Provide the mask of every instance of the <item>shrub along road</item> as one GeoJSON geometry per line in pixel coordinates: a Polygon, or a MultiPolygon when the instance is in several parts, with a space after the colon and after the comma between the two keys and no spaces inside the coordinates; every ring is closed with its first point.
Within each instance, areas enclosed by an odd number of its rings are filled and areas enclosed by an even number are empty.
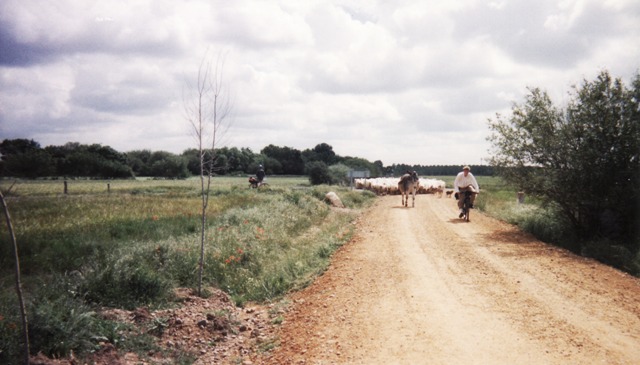
{"type": "Polygon", "coordinates": [[[414,208],[400,207],[400,196],[382,197],[360,217],[355,238],[335,254],[330,268],[309,287],[291,296],[292,304],[279,331],[280,346],[251,360],[253,364],[569,364],[639,364],[640,358],[640,280],[601,264],[544,244],[508,225],[472,211],[470,224],[458,219],[454,200],[427,195],[419,195],[414,208]]]}

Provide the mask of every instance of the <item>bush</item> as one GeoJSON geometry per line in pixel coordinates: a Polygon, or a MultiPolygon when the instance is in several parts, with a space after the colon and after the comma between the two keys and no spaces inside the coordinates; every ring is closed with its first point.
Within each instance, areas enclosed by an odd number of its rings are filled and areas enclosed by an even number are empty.
{"type": "Polygon", "coordinates": [[[53,298],[35,300],[30,303],[28,312],[30,343],[31,348],[36,349],[51,357],[67,356],[72,351],[79,353],[92,349],[96,344],[95,339],[103,337],[95,331],[99,320],[95,313],[80,300],[61,293],[53,298]]]}
{"type": "Polygon", "coordinates": [[[85,281],[80,290],[88,302],[110,307],[123,308],[131,310],[141,306],[164,304],[170,297],[171,282],[157,270],[151,267],[146,263],[132,257],[119,260],[112,257],[99,264],[87,273],[85,281]]]}
{"type": "MultiPolygon", "coordinates": [[[[26,303],[30,338],[30,346],[33,353],[41,352],[50,357],[68,356],[72,350],[77,355],[94,350],[98,342],[105,339],[114,342],[117,324],[99,318],[90,306],[86,305],[78,294],[76,289],[81,278],[77,276],[73,277],[60,275],[54,275],[45,281],[39,281],[29,289],[26,303]]],[[[20,319],[15,293],[11,293],[7,291],[0,295],[0,364],[19,363],[22,349],[20,319]]]]}
{"type": "Polygon", "coordinates": [[[545,242],[554,244],[572,251],[577,254],[581,248],[577,238],[574,233],[570,228],[570,224],[563,215],[551,207],[531,209],[529,213],[523,216],[518,224],[524,231],[531,233],[537,238],[545,242]]]}
{"type": "Polygon", "coordinates": [[[336,164],[328,167],[328,171],[331,178],[331,184],[339,185],[344,186],[349,186],[349,180],[348,175],[350,168],[343,164],[336,164]]]}
{"type": "Polygon", "coordinates": [[[635,254],[625,247],[606,239],[602,239],[600,240],[593,240],[588,242],[583,246],[581,254],[584,256],[593,258],[605,264],[622,269],[634,275],[640,274],[640,252],[635,254]]]}
{"type": "Polygon", "coordinates": [[[340,199],[346,207],[351,208],[360,208],[365,206],[373,200],[377,196],[373,192],[368,190],[360,191],[349,190],[339,192],[340,199]]]}
{"type": "Polygon", "coordinates": [[[305,167],[305,169],[309,177],[309,180],[312,185],[328,184],[332,184],[332,179],[327,166],[324,162],[318,161],[308,163],[305,167]]]}
{"type": "Polygon", "coordinates": [[[515,104],[509,117],[497,116],[495,121],[490,120],[488,124],[493,134],[487,139],[493,143],[494,155],[489,162],[498,169],[498,173],[521,190],[562,207],[561,212],[576,234],[587,240],[603,236],[619,243],[636,237],[639,211],[634,197],[640,196],[640,160],[638,154],[640,143],[639,111],[640,73],[635,76],[631,88],[627,88],[620,79],[614,79],[604,70],[593,82],[585,81],[581,87],[575,87],[566,109],[555,106],[548,94],[537,88],[531,89],[523,104],[515,104]]]}

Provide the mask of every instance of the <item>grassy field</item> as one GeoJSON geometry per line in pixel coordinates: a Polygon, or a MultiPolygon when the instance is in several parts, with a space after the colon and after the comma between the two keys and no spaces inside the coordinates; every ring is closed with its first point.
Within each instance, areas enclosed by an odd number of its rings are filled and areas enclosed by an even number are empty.
{"type": "MultiPolygon", "coordinates": [[[[62,181],[22,181],[15,185],[7,199],[17,238],[29,315],[32,350],[54,356],[91,351],[98,338],[143,352],[152,348],[152,341],[136,343],[123,340],[122,324],[105,321],[96,317],[93,308],[100,306],[131,309],[141,306],[158,307],[171,305],[174,287],[196,287],[199,252],[201,197],[198,178],[185,180],[124,180],[102,181],[68,180],[66,195],[62,181]]],[[[311,187],[305,177],[268,178],[269,188],[250,189],[246,178],[224,178],[213,180],[206,236],[204,285],[224,289],[240,305],[246,302],[275,300],[291,290],[305,285],[325,269],[334,250],[349,240],[353,232],[353,225],[349,224],[375,197],[370,193],[329,186],[311,187]],[[336,191],[349,210],[332,210],[323,199],[329,190],[336,191]]],[[[6,225],[0,227],[0,363],[11,363],[17,357],[19,317],[14,287],[13,260],[6,225]]],[[[2,182],[1,188],[7,189],[10,183],[2,182]]]]}
{"type": "MultiPolygon", "coordinates": [[[[65,195],[63,181],[20,181],[7,196],[20,249],[23,272],[28,276],[32,274],[96,271],[90,266],[100,262],[92,257],[104,258],[115,253],[125,255],[120,251],[133,251],[134,247],[159,246],[158,252],[174,257],[191,251],[198,242],[199,220],[201,206],[200,179],[194,178],[186,180],[152,180],[148,179],[103,181],[83,180],[68,180],[65,195]]],[[[230,233],[219,226],[232,225],[237,228],[240,219],[250,222],[253,229],[271,227],[273,239],[287,241],[285,237],[273,236],[285,228],[294,231],[294,237],[324,221],[329,212],[325,205],[309,207],[310,201],[319,204],[329,187],[311,187],[305,177],[269,177],[270,188],[257,190],[249,188],[245,177],[218,177],[213,180],[208,220],[211,227],[207,240],[212,247],[210,251],[221,255],[228,254],[222,249],[232,237],[225,237],[222,233],[230,233]],[[296,208],[289,213],[289,204],[296,208]]],[[[538,208],[537,204],[517,204],[516,191],[505,185],[499,178],[479,176],[478,180],[482,190],[477,201],[478,208],[498,218],[517,224],[522,224],[523,218],[538,208]]],[[[0,225],[0,263],[5,267],[11,267],[11,255],[5,225],[0,225]]],[[[187,269],[184,273],[172,273],[171,280],[177,279],[179,285],[191,285],[187,269]]],[[[450,187],[454,176],[436,176],[450,187]]],[[[248,229],[235,238],[247,241],[248,229]]],[[[342,188],[348,197],[361,196],[342,188]]],[[[357,209],[364,202],[354,201],[351,205],[357,209]]],[[[0,279],[0,285],[5,286],[10,280],[0,279]]],[[[217,285],[220,278],[211,273],[217,285]]],[[[2,187],[6,189],[9,182],[3,182],[2,187]]],[[[240,302],[246,294],[239,294],[240,302]]],[[[243,249],[239,243],[234,249],[243,249]]]]}
{"type": "MultiPolygon", "coordinates": [[[[153,339],[138,335],[139,341],[124,341],[128,331],[123,324],[102,320],[95,315],[94,308],[102,306],[131,309],[141,306],[158,307],[172,305],[174,287],[196,287],[199,254],[201,198],[199,178],[183,180],[68,180],[65,195],[63,181],[19,181],[6,196],[18,241],[24,289],[27,301],[33,350],[53,356],[90,351],[96,346],[96,339],[107,340],[122,349],[144,353],[154,349],[153,339]]],[[[213,181],[207,218],[204,280],[206,286],[224,289],[240,306],[249,301],[262,302],[276,300],[288,292],[304,286],[325,269],[333,252],[351,238],[354,226],[350,222],[375,199],[374,194],[332,186],[310,186],[307,177],[268,177],[269,187],[251,190],[246,177],[217,177],[213,181]],[[327,191],[336,191],[349,210],[333,210],[323,201],[327,191]]],[[[528,196],[524,205],[517,202],[517,191],[496,177],[477,176],[481,191],[475,206],[490,215],[517,225],[544,240],[575,250],[574,240],[554,211],[528,196]]],[[[5,223],[0,229],[0,363],[13,363],[19,351],[19,317],[13,272],[13,257],[5,223]]],[[[454,176],[429,176],[445,181],[448,189],[452,187],[454,176]]],[[[5,191],[12,183],[8,181],[0,181],[0,187],[5,191]]]]}

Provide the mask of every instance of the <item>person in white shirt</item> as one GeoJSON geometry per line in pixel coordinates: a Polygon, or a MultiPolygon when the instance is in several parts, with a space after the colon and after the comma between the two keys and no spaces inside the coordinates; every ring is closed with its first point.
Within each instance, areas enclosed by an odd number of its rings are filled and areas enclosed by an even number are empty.
{"type": "Polygon", "coordinates": [[[454,192],[457,193],[458,199],[458,207],[460,210],[460,214],[459,216],[461,219],[464,215],[462,207],[464,202],[465,196],[464,192],[469,191],[473,193],[470,198],[471,198],[471,207],[473,207],[476,195],[480,192],[479,186],[474,176],[470,171],[470,166],[464,166],[462,172],[458,173],[454,181],[454,192]]]}

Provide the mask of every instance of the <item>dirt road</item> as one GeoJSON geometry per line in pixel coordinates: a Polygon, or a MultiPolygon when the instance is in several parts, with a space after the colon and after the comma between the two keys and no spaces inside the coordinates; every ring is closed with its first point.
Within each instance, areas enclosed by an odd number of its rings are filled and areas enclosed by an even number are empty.
{"type": "Polygon", "coordinates": [[[383,197],[359,219],[356,237],[336,253],[328,271],[308,288],[292,296],[292,307],[286,314],[280,333],[280,347],[253,360],[253,364],[640,364],[640,280],[590,260],[581,258],[542,243],[510,226],[473,211],[470,224],[458,220],[454,200],[427,195],[419,195],[414,208],[400,207],[400,196],[383,197]]]}

